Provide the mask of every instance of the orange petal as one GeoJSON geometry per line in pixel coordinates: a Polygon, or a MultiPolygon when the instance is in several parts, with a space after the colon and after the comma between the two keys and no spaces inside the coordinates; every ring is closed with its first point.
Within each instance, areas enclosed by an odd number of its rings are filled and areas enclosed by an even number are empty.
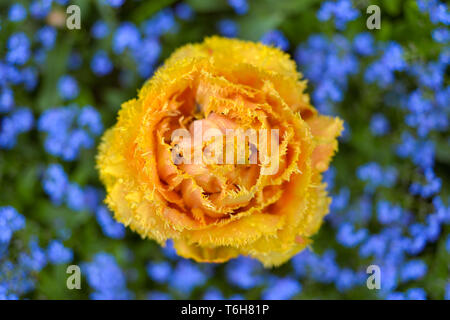
{"type": "Polygon", "coordinates": [[[312,164],[318,171],[322,172],[327,170],[332,157],[338,146],[337,138],[341,133],[343,129],[343,122],[341,119],[320,115],[315,116],[317,117],[313,117],[307,121],[311,129],[311,131],[317,143],[317,145],[312,154],[312,164]]]}

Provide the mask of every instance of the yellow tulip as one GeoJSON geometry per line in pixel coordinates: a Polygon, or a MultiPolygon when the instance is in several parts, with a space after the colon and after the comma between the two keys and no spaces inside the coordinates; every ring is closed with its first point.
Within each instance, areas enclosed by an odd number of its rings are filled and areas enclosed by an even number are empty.
{"type": "MultiPolygon", "coordinates": [[[[328,210],[330,201],[321,178],[337,148],[337,139],[343,128],[343,120],[318,114],[305,92],[306,82],[296,70],[296,65],[285,52],[259,43],[213,37],[199,44],[189,44],[175,51],[139,92],[138,97],[122,104],[116,124],[104,134],[99,150],[97,163],[101,179],[107,190],[106,202],[117,220],[146,238],[154,239],[162,245],[169,239],[173,239],[178,255],[201,262],[224,262],[241,254],[257,258],[266,266],[280,265],[311,243],[311,238],[318,230],[328,210]],[[173,132],[182,129],[195,136],[194,127],[201,124],[202,128],[215,129],[228,147],[226,131],[243,129],[237,136],[250,129],[260,132],[264,130],[277,131],[277,142],[270,141],[265,147],[261,139],[255,144],[245,142],[244,153],[233,155],[234,163],[209,161],[194,162],[195,152],[189,154],[196,142],[173,138],[173,132]],[[276,171],[266,172],[274,160],[272,150],[265,154],[273,157],[267,163],[263,151],[268,145],[277,147],[276,171]],[[174,151],[179,159],[192,161],[177,162],[174,151]]],[[[203,154],[212,140],[203,139],[199,151],[203,154]]],[[[229,151],[216,148],[213,154],[218,157],[229,151]]],[[[234,139],[231,145],[235,152],[234,139]]]]}

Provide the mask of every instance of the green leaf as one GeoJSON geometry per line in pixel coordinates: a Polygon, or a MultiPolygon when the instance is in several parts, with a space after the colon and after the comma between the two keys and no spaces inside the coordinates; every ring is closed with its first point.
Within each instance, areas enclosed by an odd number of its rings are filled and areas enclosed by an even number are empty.
{"type": "MultiPolygon", "coordinates": [[[[59,41],[58,42],[54,49],[49,52],[46,61],[42,74],[42,82],[43,84],[38,97],[37,102],[38,109],[42,111],[50,107],[57,106],[61,101],[57,89],[57,85],[58,79],[66,72],[67,63],[75,38],[72,36],[68,36],[59,41]]],[[[78,32],[78,30],[73,31],[66,31],[69,32],[78,32]]]]}
{"type": "Polygon", "coordinates": [[[230,9],[230,7],[225,0],[216,0],[212,1],[198,0],[187,0],[186,3],[187,3],[196,11],[200,13],[205,13],[219,11],[230,9]]]}
{"type": "Polygon", "coordinates": [[[141,4],[135,7],[130,14],[131,20],[138,24],[151,17],[151,16],[165,7],[172,5],[175,1],[176,0],[159,0],[157,1],[145,1],[141,4]]]}

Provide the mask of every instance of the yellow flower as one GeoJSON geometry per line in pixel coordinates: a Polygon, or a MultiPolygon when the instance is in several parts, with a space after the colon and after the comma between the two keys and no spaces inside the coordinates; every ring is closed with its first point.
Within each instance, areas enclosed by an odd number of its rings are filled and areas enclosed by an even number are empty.
{"type": "Polygon", "coordinates": [[[294,62],[283,51],[257,43],[213,37],[199,44],[187,45],[177,50],[142,88],[137,97],[123,104],[116,125],[104,133],[97,160],[101,179],[107,190],[106,202],[115,215],[116,219],[141,235],[155,240],[163,245],[167,239],[173,239],[178,255],[202,262],[223,262],[240,255],[247,255],[258,259],[266,266],[280,265],[312,242],[310,237],[317,232],[328,209],[330,201],[321,178],[337,148],[337,139],[344,125],[340,119],[319,115],[305,92],[306,82],[301,81],[294,62]],[[232,163],[209,161],[230,151],[216,147],[206,158],[205,151],[223,136],[225,148],[229,146],[229,139],[225,132],[230,129],[235,130],[237,139],[244,137],[244,153],[239,153],[237,143],[232,137],[232,163]],[[195,149],[195,125],[200,125],[205,129],[215,129],[219,136],[213,139],[201,137],[200,148],[195,149]],[[259,132],[268,131],[276,133],[268,142],[259,136],[255,144],[241,134],[251,129],[259,132]],[[181,128],[194,136],[183,140],[172,134],[181,128]],[[198,150],[203,157],[201,162],[190,161],[198,150]],[[274,165],[276,159],[275,170],[267,170],[274,165]]]}

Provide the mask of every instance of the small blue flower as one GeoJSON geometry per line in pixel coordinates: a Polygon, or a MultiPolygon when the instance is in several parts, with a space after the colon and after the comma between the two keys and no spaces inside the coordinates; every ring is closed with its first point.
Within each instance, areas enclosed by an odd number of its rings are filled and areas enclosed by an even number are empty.
{"type": "Polygon", "coordinates": [[[58,88],[60,96],[65,100],[70,100],[74,99],[78,96],[79,92],[79,88],[76,79],[69,75],[63,75],[58,81],[58,88]]]}
{"type": "Polygon", "coordinates": [[[150,77],[156,63],[159,57],[161,49],[161,46],[157,38],[153,37],[148,37],[142,40],[140,46],[133,50],[133,56],[137,64],[140,75],[144,78],[150,77]]]}
{"type": "Polygon", "coordinates": [[[409,245],[406,251],[410,254],[415,255],[423,251],[427,243],[426,231],[426,227],[424,225],[417,223],[416,223],[409,226],[409,232],[412,236],[412,238],[409,245]]]}
{"type": "Polygon", "coordinates": [[[25,226],[25,220],[24,216],[18,213],[16,209],[10,206],[6,206],[4,207],[0,207],[0,249],[2,244],[8,244],[12,237],[13,233],[24,228],[25,226]]]}
{"type": "Polygon", "coordinates": [[[384,49],[384,53],[382,57],[382,60],[391,71],[400,71],[405,69],[407,65],[403,57],[404,53],[403,49],[400,44],[397,43],[393,41],[392,41],[388,43],[386,48],[384,49]]]}
{"type": "Polygon", "coordinates": [[[332,166],[330,166],[328,170],[324,172],[323,176],[323,180],[327,185],[327,190],[333,190],[334,186],[334,180],[336,175],[336,171],[334,167],[332,166]]]}
{"type": "Polygon", "coordinates": [[[442,23],[446,25],[450,25],[450,14],[446,4],[438,1],[429,1],[428,5],[426,7],[428,11],[430,19],[430,21],[434,24],[442,23]]]}
{"type": "Polygon", "coordinates": [[[437,214],[431,214],[426,217],[426,232],[427,240],[431,242],[436,242],[439,237],[441,230],[441,222],[437,214]]]}
{"type": "MultiPolygon", "coordinates": [[[[72,161],[76,159],[79,155],[80,151],[83,149],[89,149],[93,147],[93,139],[91,135],[86,131],[79,128],[77,128],[69,132],[68,131],[66,136],[61,136],[62,140],[62,144],[60,154],[55,154],[61,156],[61,158],[67,161],[72,161]]],[[[48,137],[45,141],[51,143],[52,139],[48,137]]],[[[53,137],[54,139],[58,139],[57,137],[53,137]]]]}
{"type": "Polygon", "coordinates": [[[106,52],[102,50],[100,50],[95,53],[91,61],[91,68],[94,73],[98,76],[103,76],[108,74],[111,73],[112,69],[113,69],[113,65],[106,52]]]}
{"type": "Polygon", "coordinates": [[[170,294],[164,292],[158,291],[153,291],[147,294],[147,300],[172,300],[172,298],[170,294]]]}
{"type": "Polygon", "coordinates": [[[446,284],[445,288],[445,292],[444,299],[446,300],[450,300],[450,282],[446,284]]]}
{"type": "Polygon", "coordinates": [[[203,300],[224,300],[224,297],[222,293],[219,289],[213,287],[211,288],[207,288],[209,289],[205,292],[203,296],[203,300]]]}
{"type": "Polygon", "coordinates": [[[267,288],[263,292],[261,297],[265,300],[285,300],[290,299],[297,295],[301,292],[302,288],[301,284],[294,278],[287,277],[285,278],[279,278],[273,279],[267,288]]]}
{"type": "MultiPolygon", "coordinates": [[[[415,64],[410,66],[409,70],[411,74],[415,76],[420,85],[434,89],[439,90],[444,82],[445,67],[443,64],[435,62],[431,62],[427,64],[415,64]]],[[[430,104],[429,100],[424,98],[421,89],[413,91],[408,102],[415,102],[416,103],[420,101],[430,104]],[[416,99],[416,101],[411,101],[412,99],[416,99]]]]}
{"type": "Polygon", "coordinates": [[[341,210],[345,209],[348,203],[350,197],[350,193],[349,189],[344,187],[340,190],[338,194],[336,194],[332,197],[332,201],[330,207],[330,211],[332,211],[332,212],[341,210]]]}
{"type": "Polygon", "coordinates": [[[377,113],[372,116],[370,123],[370,128],[373,135],[377,136],[381,136],[385,135],[389,132],[390,128],[389,122],[388,121],[384,115],[380,113],[377,113]]]}
{"type": "Polygon", "coordinates": [[[6,55],[6,61],[12,64],[22,65],[27,62],[31,54],[30,49],[30,42],[27,36],[23,32],[19,32],[10,36],[8,40],[7,45],[8,51],[6,55]]]}
{"type": "Polygon", "coordinates": [[[413,154],[416,148],[416,142],[413,136],[407,132],[403,132],[401,138],[402,139],[401,143],[397,146],[396,151],[397,155],[403,158],[410,156],[413,154]]]}
{"type": "Polygon", "coordinates": [[[91,212],[95,212],[103,199],[103,197],[102,193],[98,188],[90,186],[87,186],[84,190],[84,196],[87,209],[91,212]]]}
{"type": "Polygon", "coordinates": [[[67,175],[60,164],[50,164],[47,168],[44,174],[42,183],[44,191],[55,205],[61,205],[64,201],[68,207],[75,211],[79,211],[88,209],[88,206],[86,198],[82,189],[78,184],[69,182],[67,175]]]}
{"type": "Polygon", "coordinates": [[[18,295],[11,293],[9,293],[6,287],[2,284],[0,286],[0,300],[19,300],[19,299],[18,295]]]}
{"type": "Polygon", "coordinates": [[[90,147],[92,140],[88,133],[78,128],[73,129],[73,124],[79,112],[75,105],[70,107],[49,109],[42,114],[38,122],[38,130],[48,133],[45,142],[45,148],[47,152],[53,155],[61,157],[65,160],[70,161],[75,159],[79,153],[81,147],[90,147]]]}
{"type": "Polygon", "coordinates": [[[191,20],[194,16],[195,13],[190,5],[186,3],[180,3],[176,5],[174,10],[177,17],[183,20],[191,20]]]}
{"type": "Polygon", "coordinates": [[[218,22],[217,26],[220,34],[223,36],[231,38],[237,37],[237,36],[239,32],[239,28],[238,24],[234,21],[230,19],[223,19],[218,22]]]}
{"type": "Polygon", "coordinates": [[[337,236],[337,241],[344,246],[349,247],[353,247],[357,245],[363,241],[367,237],[368,231],[365,229],[360,229],[356,231],[353,225],[349,223],[343,223],[339,228],[337,236]]]}
{"type": "Polygon", "coordinates": [[[384,236],[380,234],[381,235],[372,235],[368,238],[366,242],[361,245],[360,248],[359,253],[361,257],[365,258],[370,256],[374,256],[378,258],[382,257],[385,252],[387,245],[387,240],[384,236]]]}
{"type": "Polygon", "coordinates": [[[49,13],[51,9],[52,4],[52,0],[34,0],[31,4],[29,9],[32,16],[37,19],[42,19],[46,17],[49,13]]]}
{"type": "Polygon", "coordinates": [[[133,23],[129,22],[123,22],[116,30],[114,34],[113,43],[113,49],[114,53],[119,54],[123,53],[126,49],[131,49],[135,48],[139,45],[140,39],[140,34],[138,29],[133,23]]]}
{"type": "Polygon", "coordinates": [[[103,252],[101,252],[96,254],[91,262],[85,263],[81,266],[84,274],[86,274],[88,284],[96,291],[91,294],[91,299],[102,300],[116,300],[131,299],[133,296],[131,292],[126,288],[126,280],[125,275],[113,256],[103,252]]]}
{"type": "Polygon", "coordinates": [[[21,75],[24,86],[27,91],[31,91],[35,89],[37,85],[38,81],[38,74],[35,67],[27,67],[22,69],[22,71],[21,75]]]}
{"type": "Polygon", "coordinates": [[[426,168],[425,170],[425,174],[426,184],[422,184],[417,182],[413,182],[410,186],[409,190],[411,194],[416,195],[420,195],[424,198],[428,198],[439,192],[441,190],[442,182],[440,178],[436,176],[431,168],[426,168]]]}
{"type": "Polygon", "coordinates": [[[372,34],[365,32],[359,34],[354,38],[353,43],[353,47],[355,51],[359,54],[363,56],[367,56],[375,54],[374,41],[372,34]]]}
{"type": "Polygon", "coordinates": [[[81,211],[85,209],[86,209],[85,204],[84,198],[84,194],[83,190],[78,184],[74,183],[69,183],[69,184],[66,191],[66,200],[67,206],[71,209],[75,211],[81,211]]]}
{"type": "Polygon", "coordinates": [[[433,205],[435,209],[435,213],[439,221],[440,221],[446,224],[450,224],[450,206],[445,206],[442,200],[439,196],[437,196],[433,198],[433,205]]]}
{"type": "Polygon", "coordinates": [[[43,64],[45,63],[47,58],[47,54],[48,52],[43,47],[38,47],[34,53],[34,61],[38,64],[43,64]]]}
{"type": "Polygon", "coordinates": [[[229,5],[233,8],[236,13],[240,15],[246,14],[248,12],[249,8],[247,1],[248,0],[227,0],[229,5]]]}
{"type": "Polygon", "coordinates": [[[109,28],[107,24],[104,21],[100,20],[96,22],[95,22],[91,29],[91,33],[94,38],[97,39],[102,39],[109,35],[109,28]]]}
{"type": "Polygon", "coordinates": [[[316,281],[323,283],[331,283],[335,281],[339,274],[339,267],[336,262],[336,253],[333,249],[329,249],[320,256],[307,251],[304,253],[306,257],[307,261],[309,275],[316,281]]]}
{"type": "Polygon", "coordinates": [[[358,274],[357,274],[352,270],[348,268],[347,268],[340,270],[340,271],[336,281],[336,287],[340,292],[344,292],[351,289],[356,285],[358,284],[359,279],[358,274]]]}
{"type": "Polygon", "coordinates": [[[20,296],[25,294],[34,289],[35,283],[34,278],[30,269],[26,266],[19,263],[14,263],[9,260],[4,260],[0,265],[0,295],[2,299],[17,300],[20,296]]]}
{"type": "Polygon", "coordinates": [[[383,88],[385,88],[393,82],[394,78],[394,76],[391,70],[384,64],[380,61],[375,61],[375,62],[368,66],[365,72],[364,77],[365,81],[369,83],[373,83],[375,82],[383,88]]]}
{"type": "Polygon", "coordinates": [[[117,8],[121,6],[122,6],[125,1],[126,0],[106,0],[106,3],[112,7],[117,8]]]}
{"type": "Polygon", "coordinates": [[[450,86],[448,86],[441,90],[438,90],[435,94],[435,100],[438,107],[444,109],[446,105],[447,101],[449,101],[450,99],[450,86]]]}
{"type": "Polygon", "coordinates": [[[203,285],[207,279],[206,275],[201,271],[197,265],[187,260],[182,260],[178,262],[178,263],[169,280],[170,286],[175,289],[186,295],[190,294],[192,290],[199,286],[203,285]]]}
{"type": "Polygon", "coordinates": [[[321,7],[317,13],[317,18],[321,21],[327,21],[334,17],[335,26],[340,30],[345,29],[346,25],[349,21],[355,20],[360,14],[357,9],[353,8],[352,4],[350,0],[339,0],[335,2],[329,1],[323,2],[321,7]]]}
{"type": "Polygon", "coordinates": [[[29,270],[38,272],[42,270],[47,264],[47,257],[44,250],[38,246],[37,241],[33,240],[29,243],[30,253],[21,252],[19,256],[19,262],[21,265],[29,270]]]}
{"type": "Polygon", "coordinates": [[[385,88],[393,82],[394,78],[393,71],[401,71],[405,70],[407,66],[406,62],[403,57],[404,53],[403,48],[397,43],[393,41],[388,42],[383,49],[383,53],[382,57],[378,60],[374,62],[367,68],[364,76],[366,81],[370,83],[376,82],[383,88],[385,88]]]}
{"type": "Polygon", "coordinates": [[[12,90],[8,87],[3,87],[1,88],[0,97],[0,112],[7,112],[11,110],[14,105],[14,94],[12,90]]]}
{"type": "Polygon", "coordinates": [[[77,122],[79,126],[88,128],[88,129],[92,134],[97,135],[101,134],[103,130],[103,126],[100,113],[93,107],[89,105],[85,105],[81,110],[79,115],[78,116],[77,122]]]}
{"type": "Polygon", "coordinates": [[[450,48],[446,47],[444,47],[439,55],[438,60],[438,62],[444,65],[449,65],[450,63],[450,48]]]}
{"type": "Polygon", "coordinates": [[[17,141],[16,142],[17,136],[17,132],[16,132],[14,123],[11,118],[12,117],[5,117],[1,119],[0,120],[0,148],[6,149],[10,149],[14,147],[17,141]]]}
{"type": "Polygon", "coordinates": [[[397,205],[392,205],[387,201],[380,201],[377,205],[377,217],[379,222],[386,225],[398,222],[400,222],[403,215],[403,211],[401,207],[397,205]]]}
{"type": "Polygon", "coordinates": [[[36,37],[41,44],[42,44],[44,48],[48,50],[52,48],[54,45],[56,38],[57,34],[56,29],[50,26],[44,26],[37,32],[36,37]]]}
{"type": "Polygon", "coordinates": [[[282,32],[278,30],[271,30],[264,34],[261,39],[261,42],[267,45],[272,45],[281,49],[285,51],[289,49],[289,42],[282,32]]]}
{"type": "Polygon", "coordinates": [[[426,293],[424,289],[420,288],[411,288],[406,292],[406,296],[408,300],[426,300],[426,293]]]}
{"type": "Polygon", "coordinates": [[[11,5],[10,9],[9,7],[8,17],[10,21],[14,22],[18,22],[22,21],[26,18],[27,14],[26,8],[22,5],[18,3],[11,5]]]}
{"type": "Polygon", "coordinates": [[[96,211],[96,217],[97,221],[101,228],[103,233],[107,236],[114,239],[122,239],[125,235],[125,229],[124,225],[120,223],[113,219],[110,211],[103,205],[98,207],[96,211]]]}
{"type": "Polygon", "coordinates": [[[9,64],[5,64],[2,69],[5,74],[4,77],[4,85],[13,84],[13,85],[17,85],[21,83],[23,81],[21,73],[19,69],[14,65],[9,64]]]}
{"type": "Polygon", "coordinates": [[[170,8],[166,8],[156,13],[156,14],[146,21],[145,21],[143,26],[145,35],[151,37],[156,37],[165,34],[174,30],[177,26],[174,16],[173,12],[170,8]]]}
{"type": "Polygon", "coordinates": [[[307,43],[298,46],[295,53],[296,60],[308,79],[314,84],[314,90],[312,94],[313,100],[320,112],[326,114],[333,114],[334,102],[339,102],[343,99],[347,85],[348,77],[358,71],[358,60],[356,55],[351,52],[351,45],[349,41],[341,35],[336,35],[332,39],[328,39],[322,35],[313,35],[308,38],[307,43]],[[327,73],[327,77],[322,76],[327,73]]]}
{"type": "Polygon", "coordinates": [[[427,271],[427,267],[426,263],[420,260],[412,260],[403,265],[403,266],[401,270],[401,277],[402,281],[407,282],[405,281],[417,280],[421,278],[425,275],[427,271]]]}
{"type": "Polygon", "coordinates": [[[263,279],[262,275],[258,274],[261,270],[261,266],[259,262],[253,259],[244,257],[240,257],[236,259],[231,261],[230,261],[226,267],[226,275],[228,282],[243,289],[248,290],[262,284],[263,279]]]}
{"type": "Polygon", "coordinates": [[[98,291],[94,292],[90,295],[90,299],[95,300],[128,300],[133,299],[134,296],[133,293],[127,290],[116,291],[112,291],[106,290],[108,291],[98,291]]]}
{"type": "Polygon", "coordinates": [[[68,68],[71,70],[76,70],[80,68],[82,64],[83,61],[81,56],[80,54],[76,52],[72,52],[69,57],[68,62],[68,68]]]}
{"type": "Polygon", "coordinates": [[[67,248],[63,245],[61,241],[56,240],[52,240],[49,244],[47,248],[47,254],[49,261],[53,264],[66,264],[72,261],[73,257],[73,252],[71,249],[67,248]]]}
{"type": "Polygon", "coordinates": [[[406,299],[404,294],[400,292],[391,292],[393,293],[389,293],[386,298],[388,300],[404,300],[406,299]]]}
{"type": "Polygon", "coordinates": [[[147,273],[152,280],[159,283],[164,283],[168,280],[171,275],[172,271],[171,265],[167,261],[164,261],[160,262],[150,262],[147,266],[147,273]]]}
{"type": "Polygon", "coordinates": [[[16,132],[21,133],[29,131],[33,127],[34,119],[32,111],[28,108],[23,107],[17,109],[12,113],[11,118],[15,126],[16,132]]]}
{"type": "Polygon", "coordinates": [[[393,167],[391,167],[384,169],[377,163],[371,162],[361,166],[357,170],[357,177],[361,180],[366,182],[366,190],[370,192],[374,191],[378,186],[390,187],[394,185],[397,179],[397,170],[393,167]]]}
{"type": "Polygon", "coordinates": [[[386,261],[384,264],[380,265],[380,269],[382,270],[382,282],[380,293],[382,295],[384,295],[396,289],[398,285],[398,271],[396,265],[391,263],[390,261],[386,261]]]}
{"type": "Polygon", "coordinates": [[[175,260],[179,258],[174,247],[173,242],[172,240],[167,240],[165,244],[162,249],[163,253],[165,256],[167,258],[171,260],[175,260]]]}
{"type": "Polygon", "coordinates": [[[32,113],[30,109],[22,107],[13,111],[10,115],[0,120],[0,148],[10,149],[15,146],[17,140],[17,136],[22,133],[29,131],[32,127],[34,122],[34,118],[32,113]]]}
{"type": "Polygon", "coordinates": [[[413,159],[412,159],[415,164],[425,170],[433,167],[435,160],[435,147],[434,142],[430,140],[426,140],[421,142],[416,145],[416,152],[412,155],[413,159]]]}
{"type": "Polygon", "coordinates": [[[53,203],[59,205],[63,202],[66,190],[69,182],[66,174],[63,168],[60,164],[50,164],[47,168],[44,174],[43,183],[42,181],[44,191],[50,198],[53,203]]]}
{"type": "Polygon", "coordinates": [[[436,42],[441,43],[446,43],[450,42],[450,33],[448,29],[446,28],[439,28],[432,31],[432,37],[436,42]]]}

